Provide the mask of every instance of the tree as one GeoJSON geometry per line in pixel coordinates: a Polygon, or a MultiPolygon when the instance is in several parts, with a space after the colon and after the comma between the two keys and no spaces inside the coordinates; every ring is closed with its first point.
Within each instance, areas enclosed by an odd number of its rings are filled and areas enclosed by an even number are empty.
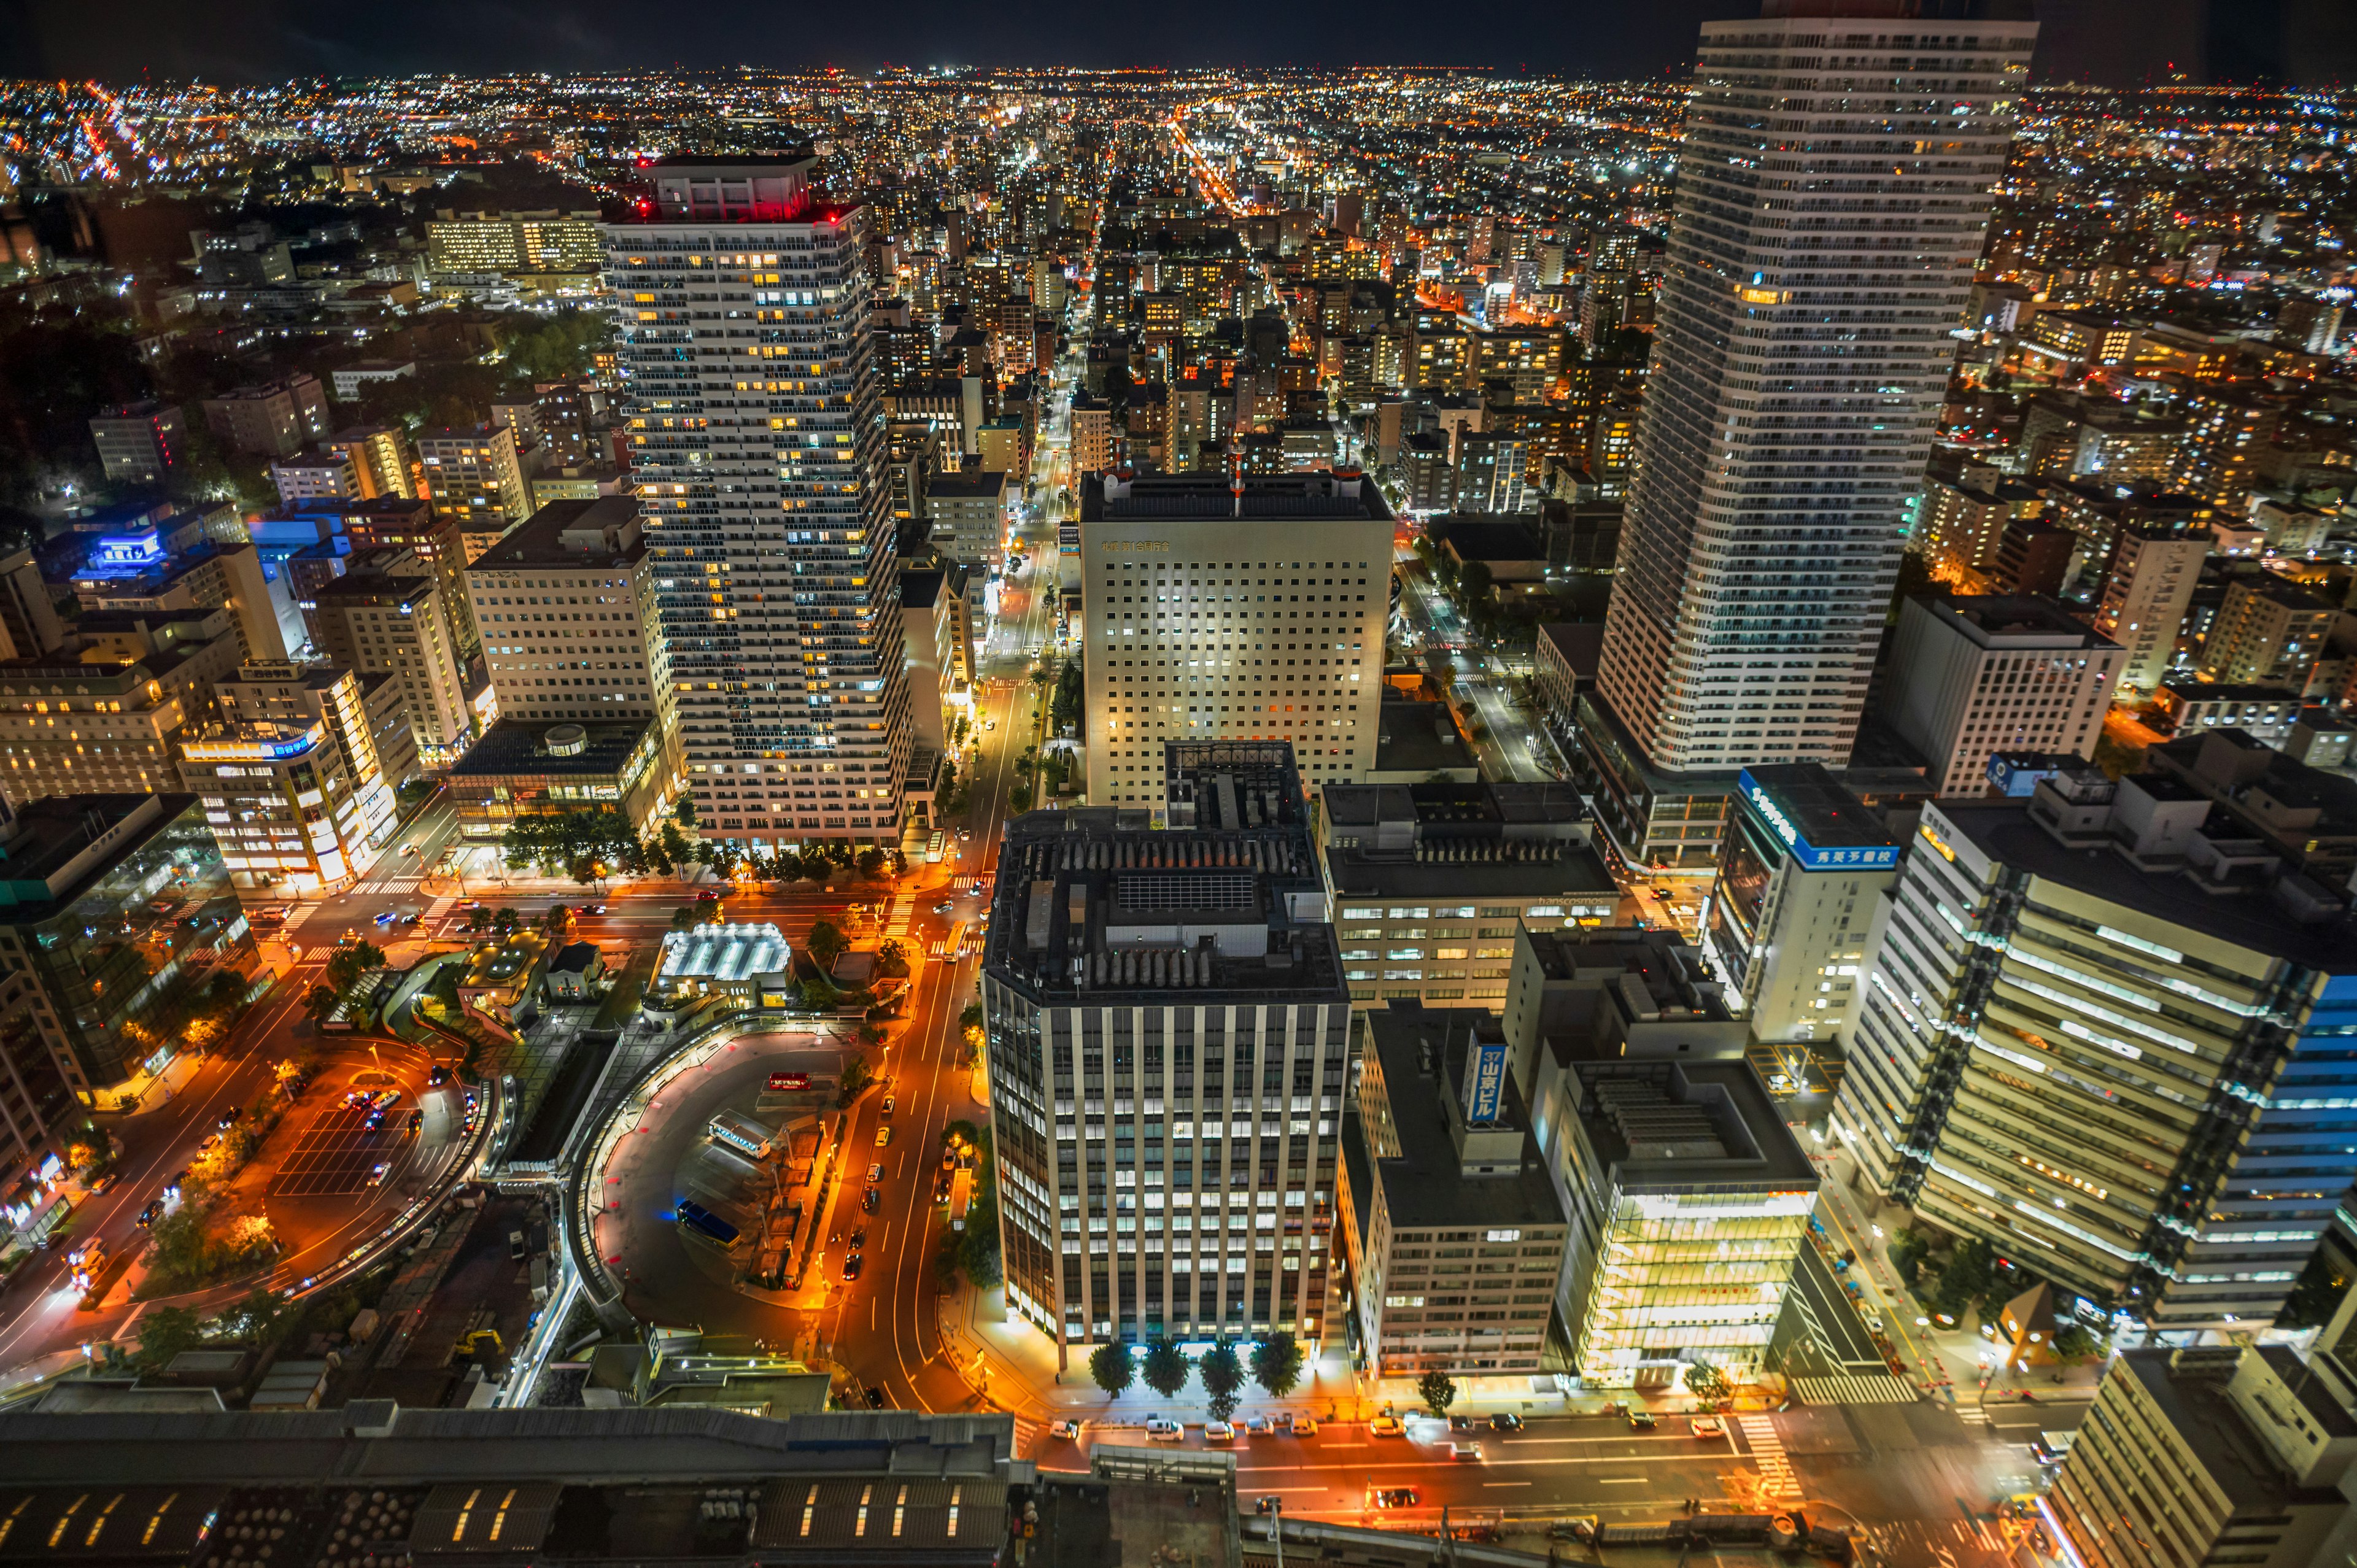
{"type": "Polygon", "coordinates": [[[958,1021],[962,1030],[980,1030],[985,1022],[985,1012],[978,1000],[967,1004],[961,1011],[958,1021]]]}
{"type": "Polygon", "coordinates": [[[479,934],[490,927],[493,918],[491,909],[478,904],[468,910],[465,929],[470,934],[479,934]]]}
{"type": "Polygon", "coordinates": [[[1709,1362],[1696,1361],[1688,1366],[1683,1376],[1687,1390],[1700,1399],[1716,1400],[1727,1398],[1731,1391],[1727,1380],[1718,1368],[1709,1362]]]}
{"type": "Polygon", "coordinates": [[[877,950],[877,973],[888,978],[906,978],[910,971],[906,945],[896,939],[888,939],[879,944],[877,950]]]}
{"type": "Polygon", "coordinates": [[[694,908],[688,907],[680,907],[674,909],[670,923],[673,931],[683,932],[691,929],[700,922],[700,918],[694,908]]]}
{"type": "Polygon", "coordinates": [[[567,907],[561,905],[554,905],[543,915],[540,924],[543,933],[552,937],[560,936],[565,932],[571,919],[571,913],[567,907]]]}
{"type": "Polygon", "coordinates": [[[305,995],[302,1007],[305,1014],[315,1026],[323,1026],[333,1015],[341,1002],[341,996],[332,988],[326,985],[314,985],[305,995]]]}
{"type": "Polygon", "coordinates": [[[872,1073],[863,1054],[854,1052],[845,1058],[839,1076],[839,1105],[846,1107],[873,1081],[872,1073]]]}
{"type": "Polygon", "coordinates": [[[502,940],[517,929],[521,922],[521,916],[513,908],[503,907],[493,911],[490,925],[493,936],[502,940]]]}
{"type": "Polygon", "coordinates": [[[206,1326],[203,1316],[196,1307],[182,1305],[158,1305],[142,1315],[138,1326],[138,1350],[134,1361],[140,1372],[161,1373],[179,1353],[199,1348],[204,1341],[206,1326]]]}
{"type": "Polygon", "coordinates": [[[831,972],[835,961],[849,947],[848,936],[832,920],[823,918],[813,922],[806,938],[805,948],[813,961],[822,972],[831,972]]]}
{"type": "Polygon", "coordinates": [[[336,950],[324,967],[324,979],[340,998],[353,995],[365,980],[384,968],[384,955],[372,944],[363,940],[336,950]]]}
{"type": "Polygon", "coordinates": [[[1244,1380],[1243,1365],[1233,1347],[1222,1341],[1203,1356],[1198,1365],[1198,1372],[1206,1393],[1211,1418],[1216,1421],[1226,1421],[1232,1415],[1244,1380]]]}
{"type": "Polygon", "coordinates": [[[2057,1356],[2067,1361],[2083,1361],[2095,1358],[2104,1353],[2104,1344],[2083,1324],[2073,1321],[2054,1336],[2052,1348],[2057,1356]]]}
{"type": "Polygon", "coordinates": [[[1018,813],[1029,811],[1033,803],[1033,792],[1028,782],[1017,782],[1009,790],[1009,805],[1011,810],[1018,813]]]}
{"type": "Polygon", "coordinates": [[[1109,1397],[1117,1398],[1132,1384],[1135,1368],[1127,1346],[1118,1342],[1108,1342],[1098,1347],[1090,1354],[1089,1368],[1092,1379],[1109,1397]]]}
{"type": "Polygon", "coordinates": [[[1157,1339],[1148,1347],[1141,1370],[1143,1379],[1148,1387],[1166,1398],[1175,1397],[1185,1385],[1190,1375],[1190,1369],[1182,1350],[1166,1340],[1157,1339]]]}
{"type": "Polygon", "coordinates": [[[889,863],[884,851],[877,847],[870,846],[857,853],[855,867],[862,877],[872,881],[884,879],[889,863]]]}
{"type": "Polygon", "coordinates": [[[1300,1346],[1290,1332],[1280,1331],[1260,1337],[1254,1345],[1251,1356],[1251,1369],[1254,1380],[1274,1398],[1282,1399],[1298,1384],[1304,1363],[1304,1355],[1300,1346]]]}
{"type": "Polygon", "coordinates": [[[1918,1283],[1922,1262],[1931,1251],[1931,1240],[1924,1232],[1915,1227],[1902,1227],[1894,1233],[1888,1247],[1888,1258],[1902,1283],[1912,1288],[1918,1283]]]}
{"type": "Polygon", "coordinates": [[[447,1011],[454,1014],[459,1011],[463,1004],[459,989],[459,966],[447,961],[438,965],[427,984],[426,993],[447,1011]]]}
{"type": "Polygon", "coordinates": [[[1429,1412],[1437,1417],[1444,1416],[1457,1396],[1458,1389],[1454,1380],[1445,1372],[1436,1369],[1423,1373],[1417,1383],[1417,1391],[1429,1412]]]}
{"type": "Polygon", "coordinates": [[[1935,1312],[1959,1320],[1966,1311],[1987,1297],[1996,1287],[1995,1251],[1987,1241],[1975,1237],[1959,1242],[1941,1274],[1931,1303],[1935,1312]]]}

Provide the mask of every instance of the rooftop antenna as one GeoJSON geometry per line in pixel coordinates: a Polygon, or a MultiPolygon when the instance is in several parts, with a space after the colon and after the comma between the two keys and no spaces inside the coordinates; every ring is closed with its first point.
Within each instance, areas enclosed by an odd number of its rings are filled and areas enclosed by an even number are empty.
{"type": "Polygon", "coordinates": [[[1244,488],[1242,467],[1242,455],[1240,447],[1232,444],[1229,450],[1231,467],[1232,516],[1240,519],[1241,515],[1241,501],[1244,488]]]}

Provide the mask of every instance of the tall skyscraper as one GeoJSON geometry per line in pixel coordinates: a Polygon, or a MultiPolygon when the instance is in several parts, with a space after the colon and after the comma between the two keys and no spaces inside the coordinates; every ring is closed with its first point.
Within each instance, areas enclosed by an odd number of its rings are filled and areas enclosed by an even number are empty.
{"type": "Polygon", "coordinates": [[[1684,146],[1639,456],[1589,729],[1608,827],[1632,858],[1704,870],[1713,847],[1690,829],[1721,821],[1734,770],[1749,763],[1847,762],[1899,564],[1902,519],[1923,477],[1935,416],[2030,58],[2034,22],[1934,19],[1917,11],[1983,9],[1971,0],[1767,0],[1760,18],[1705,24],[1684,146]],[[1691,789],[1663,789],[1659,776],[1717,775],[1714,809],[1696,817],[1691,789]],[[1648,832],[1657,802],[1689,826],[1681,835],[1648,832]]]}
{"type": "Polygon", "coordinates": [[[870,361],[863,209],[827,205],[809,190],[807,155],[751,155],[722,160],[673,156],[653,166],[654,199],[644,219],[605,227],[606,270],[621,325],[619,353],[635,470],[678,707],[688,787],[707,832],[760,851],[815,838],[897,841],[900,787],[910,750],[883,423],[870,361]]]}

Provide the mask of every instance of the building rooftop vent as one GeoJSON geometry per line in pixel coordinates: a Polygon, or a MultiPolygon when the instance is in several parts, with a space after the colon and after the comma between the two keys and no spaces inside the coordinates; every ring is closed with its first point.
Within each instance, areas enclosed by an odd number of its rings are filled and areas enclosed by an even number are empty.
{"type": "Polygon", "coordinates": [[[552,726],[544,735],[545,750],[551,757],[570,757],[581,755],[586,752],[588,737],[585,727],[575,723],[552,726]]]}

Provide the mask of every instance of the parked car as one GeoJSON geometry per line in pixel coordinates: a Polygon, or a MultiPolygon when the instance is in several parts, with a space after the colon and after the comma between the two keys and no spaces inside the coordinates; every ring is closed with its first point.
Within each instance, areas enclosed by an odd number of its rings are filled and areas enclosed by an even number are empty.
{"type": "Polygon", "coordinates": [[[1469,1414],[1458,1413],[1447,1416],[1448,1423],[1450,1430],[1458,1432],[1469,1432],[1474,1429],[1474,1419],[1469,1414]]]}
{"type": "Polygon", "coordinates": [[[878,1125],[875,1141],[875,1146],[879,1148],[887,1146],[890,1141],[891,1128],[888,1125],[878,1125]]]}
{"type": "Polygon", "coordinates": [[[864,1190],[862,1200],[862,1212],[872,1213],[877,1211],[880,1203],[880,1192],[877,1187],[870,1186],[864,1190]]]}
{"type": "Polygon", "coordinates": [[[869,1184],[880,1183],[884,1176],[884,1167],[880,1162],[872,1163],[868,1168],[866,1179],[869,1184]]]}
{"type": "Polygon", "coordinates": [[[1314,1435],[1318,1428],[1318,1423],[1313,1418],[1307,1415],[1297,1414],[1291,1418],[1290,1430],[1292,1434],[1297,1436],[1314,1435]]]}
{"type": "Polygon", "coordinates": [[[1690,1425],[1691,1434],[1696,1437],[1713,1437],[1724,1435],[1726,1428],[1723,1422],[1715,1415],[1704,1414],[1693,1417],[1690,1425]]]}
{"type": "Polygon", "coordinates": [[[1628,1425],[1634,1430],[1652,1430],[1658,1425],[1658,1419],[1652,1412],[1631,1409],[1627,1413],[1628,1425]]]}
{"type": "Polygon", "coordinates": [[[1180,1423],[1155,1415],[1149,1415],[1146,1422],[1146,1430],[1150,1440],[1178,1442],[1183,1435],[1184,1428],[1180,1423]]]}
{"type": "Polygon", "coordinates": [[[1500,1412],[1490,1417],[1489,1424],[1491,1430],[1504,1432],[1518,1432],[1523,1428],[1523,1418],[1510,1412],[1500,1412]]]}
{"type": "Polygon", "coordinates": [[[1265,1416],[1250,1419],[1245,1429],[1250,1435],[1275,1435],[1278,1430],[1278,1423],[1275,1417],[1265,1416]]]}
{"type": "Polygon", "coordinates": [[[888,1094],[882,1100],[880,1105],[880,1112],[882,1116],[888,1118],[893,1114],[896,1103],[895,1097],[888,1094]]]}
{"type": "Polygon", "coordinates": [[[1377,1437],[1393,1437],[1404,1435],[1403,1423],[1395,1417],[1389,1415],[1379,1415],[1369,1422],[1370,1435],[1377,1437]]]}
{"type": "Polygon", "coordinates": [[[1212,1421],[1205,1423],[1203,1430],[1205,1442],[1225,1443],[1232,1441],[1236,1434],[1236,1429],[1232,1423],[1222,1421],[1212,1421]]]}

